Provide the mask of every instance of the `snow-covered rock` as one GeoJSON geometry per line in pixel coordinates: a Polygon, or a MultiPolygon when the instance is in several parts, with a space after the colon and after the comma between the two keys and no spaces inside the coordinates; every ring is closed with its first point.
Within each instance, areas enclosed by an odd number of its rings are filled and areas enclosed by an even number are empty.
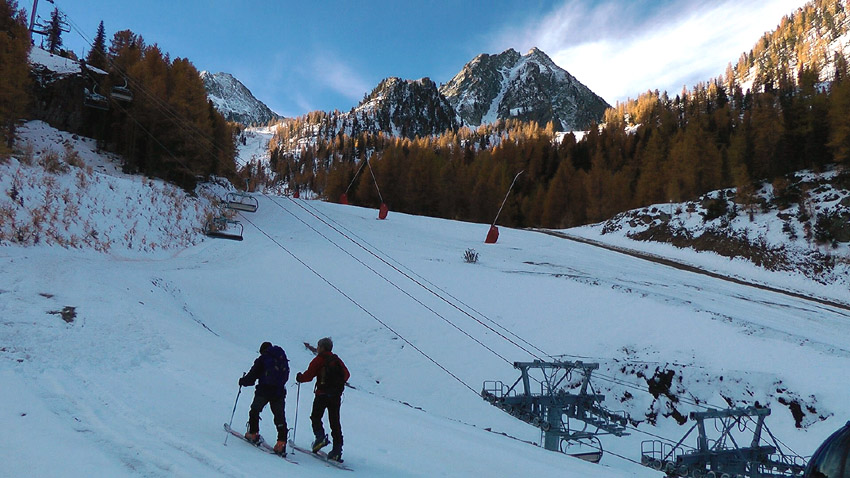
{"type": "Polygon", "coordinates": [[[690,263],[702,266],[708,262],[715,263],[718,256],[727,258],[731,267],[727,272],[733,273],[736,264],[750,263],[766,271],[781,271],[805,277],[820,285],[816,289],[833,288],[844,291],[850,284],[850,174],[837,170],[820,173],[801,171],[789,178],[763,185],[745,205],[734,188],[710,192],[694,202],[659,204],[620,213],[608,221],[572,230],[581,235],[601,236],[604,241],[621,246],[647,248],[660,255],[685,259],[690,263]]]}
{"type": "MultiPolygon", "coordinates": [[[[29,58],[30,63],[34,69],[43,69],[51,72],[58,76],[63,76],[81,73],[81,63],[78,61],[52,54],[38,47],[32,47],[29,58]]],[[[95,67],[87,66],[87,69],[96,74],[105,75],[106,72],[95,67]]]]}
{"type": "Polygon", "coordinates": [[[229,121],[235,121],[246,125],[257,124],[265,124],[280,117],[262,102],[255,98],[248,88],[237,79],[230,74],[222,72],[214,74],[204,70],[200,75],[204,83],[208,98],[212,101],[215,108],[229,121]]]}
{"type": "Polygon", "coordinates": [[[566,71],[558,66],[541,50],[533,48],[525,55],[521,55],[511,48],[497,55],[482,54],[473,59],[451,80],[440,88],[440,92],[448,99],[466,125],[474,127],[501,119],[513,118],[545,124],[552,120],[556,129],[565,131],[586,129],[593,121],[600,122],[604,112],[610,105],[566,71]]]}

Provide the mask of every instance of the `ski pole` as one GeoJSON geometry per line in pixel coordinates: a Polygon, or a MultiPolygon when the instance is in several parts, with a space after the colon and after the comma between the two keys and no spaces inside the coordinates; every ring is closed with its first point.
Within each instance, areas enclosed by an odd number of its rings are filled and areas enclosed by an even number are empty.
{"type": "Polygon", "coordinates": [[[292,440],[294,444],[295,441],[295,436],[297,431],[298,411],[300,400],[300,382],[297,382],[296,404],[295,421],[293,429],[293,435],[292,440]]]}
{"type": "MultiPolygon", "coordinates": [[[[228,425],[228,427],[232,427],[232,422],[235,415],[235,411],[237,407],[238,401],[241,394],[241,392],[242,386],[240,385],[234,405],[230,421],[228,425]]],[[[230,434],[228,433],[227,432],[225,439],[224,444],[226,447],[227,440],[230,434]]],[[[244,372],[243,374],[243,378],[245,376],[244,372]]]]}

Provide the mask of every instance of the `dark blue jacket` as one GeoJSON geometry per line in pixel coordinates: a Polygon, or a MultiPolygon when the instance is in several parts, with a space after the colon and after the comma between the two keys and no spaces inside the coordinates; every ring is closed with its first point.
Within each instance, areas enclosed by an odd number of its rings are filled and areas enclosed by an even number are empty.
{"type": "Polygon", "coordinates": [[[289,377],[289,369],[288,360],[284,351],[281,347],[275,345],[265,350],[255,361],[251,369],[239,382],[241,386],[251,386],[258,380],[255,392],[270,398],[286,397],[285,385],[289,377]]]}

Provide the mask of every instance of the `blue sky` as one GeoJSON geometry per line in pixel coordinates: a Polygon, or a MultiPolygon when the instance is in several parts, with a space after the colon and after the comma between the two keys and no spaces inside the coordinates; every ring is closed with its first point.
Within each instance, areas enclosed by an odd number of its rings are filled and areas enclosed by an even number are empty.
{"type": "MultiPolygon", "coordinates": [[[[68,15],[74,28],[64,36],[65,46],[82,56],[90,48],[76,29],[91,40],[100,21],[104,21],[108,41],[117,30],[130,29],[174,56],[188,58],[199,70],[226,71],[240,79],[258,98],[280,114],[293,117],[313,110],[350,109],[382,79],[391,75],[413,80],[427,76],[439,84],[449,81],[464,64],[480,53],[499,53],[510,47],[524,53],[535,45],[611,104],[655,88],[674,92],[722,73],[741,53],[750,49],[763,32],[774,29],[782,17],[806,3],[801,0],[728,0],[709,2],[693,0],[587,0],[393,1],[188,0],[55,0],[57,6],[68,15]]],[[[39,16],[47,19],[53,6],[43,0],[39,1],[39,16]]],[[[20,0],[21,7],[31,9],[31,0],[20,0]]]]}

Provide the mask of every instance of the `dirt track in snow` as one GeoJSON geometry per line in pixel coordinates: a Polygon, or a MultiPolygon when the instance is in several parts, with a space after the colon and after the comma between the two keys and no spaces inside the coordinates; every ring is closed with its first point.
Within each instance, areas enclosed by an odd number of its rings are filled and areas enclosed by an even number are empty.
{"type": "Polygon", "coordinates": [[[850,312],[850,304],[779,288],[742,279],[710,271],[699,267],[656,255],[635,250],[616,246],[594,240],[572,235],[559,231],[545,229],[529,228],[527,230],[550,235],[556,237],[597,247],[655,263],[694,273],[703,275],[737,284],[760,289],[841,309],[850,312]]]}

